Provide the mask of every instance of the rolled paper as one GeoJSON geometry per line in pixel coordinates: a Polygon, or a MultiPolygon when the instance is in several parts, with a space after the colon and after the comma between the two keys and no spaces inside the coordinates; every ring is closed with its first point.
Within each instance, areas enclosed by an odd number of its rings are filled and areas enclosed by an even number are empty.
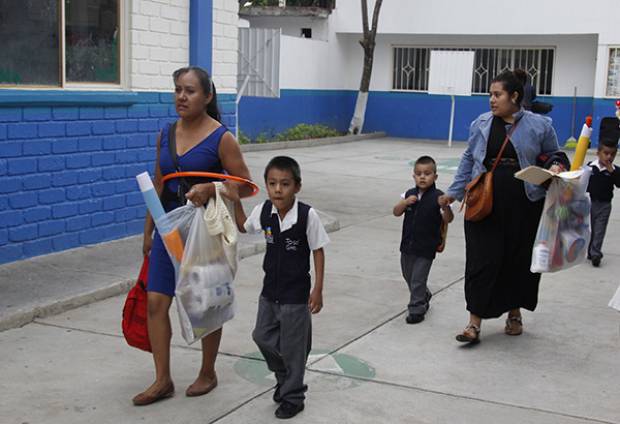
{"type": "Polygon", "coordinates": [[[166,216],[166,215],[148,172],[144,172],[136,176],[138,183],[149,212],[154,220],[156,226],[160,233],[161,234],[167,233],[171,231],[171,227],[166,216]]]}
{"type": "Polygon", "coordinates": [[[583,125],[582,130],[580,136],[578,140],[574,158],[570,170],[573,171],[577,170],[581,168],[583,164],[590,140],[592,132],[591,123],[592,125],[592,117],[588,116],[586,119],[586,123],[583,125]]]}
{"type": "Polygon", "coordinates": [[[162,239],[169,253],[173,255],[176,260],[181,263],[183,257],[184,245],[179,231],[175,228],[169,232],[162,235],[162,239]]]}

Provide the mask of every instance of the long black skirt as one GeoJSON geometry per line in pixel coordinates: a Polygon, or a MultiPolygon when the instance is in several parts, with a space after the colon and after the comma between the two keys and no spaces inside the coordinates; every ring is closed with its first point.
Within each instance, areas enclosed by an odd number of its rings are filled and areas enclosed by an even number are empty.
{"type": "Polygon", "coordinates": [[[513,177],[518,168],[507,166],[498,166],[493,177],[494,188],[493,209],[491,215],[479,222],[465,222],[466,251],[465,294],[468,311],[482,318],[495,318],[512,309],[523,308],[533,311],[537,305],[540,274],[530,272],[531,253],[543,207],[544,200],[532,202],[526,196],[523,182],[513,177]]]}

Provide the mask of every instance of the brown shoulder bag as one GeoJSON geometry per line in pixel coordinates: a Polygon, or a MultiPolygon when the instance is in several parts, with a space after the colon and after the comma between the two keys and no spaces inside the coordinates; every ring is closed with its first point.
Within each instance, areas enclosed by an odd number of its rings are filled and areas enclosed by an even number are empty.
{"type": "Polygon", "coordinates": [[[516,127],[516,122],[507,135],[495,160],[490,171],[485,172],[479,175],[466,185],[464,199],[461,208],[465,205],[465,220],[475,222],[480,221],[485,218],[491,213],[493,206],[493,173],[497,166],[502,156],[506,146],[510,138],[516,127]]]}

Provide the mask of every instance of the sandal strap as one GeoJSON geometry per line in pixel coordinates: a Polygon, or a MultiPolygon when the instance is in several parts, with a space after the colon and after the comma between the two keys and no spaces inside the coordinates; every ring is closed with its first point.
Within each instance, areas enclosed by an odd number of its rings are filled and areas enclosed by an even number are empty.
{"type": "Polygon", "coordinates": [[[522,317],[520,316],[508,316],[507,321],[508,322],[518,322],[516,323],[522,324],[522,317]]]}
{"type": "Polygon", "coordinates": [[[480,332],[480,327],[474,324],[469,323],[465,328],[465,332],[466,331],[471,329],[474,330],[476,334],[479,334],[480,332]]]}

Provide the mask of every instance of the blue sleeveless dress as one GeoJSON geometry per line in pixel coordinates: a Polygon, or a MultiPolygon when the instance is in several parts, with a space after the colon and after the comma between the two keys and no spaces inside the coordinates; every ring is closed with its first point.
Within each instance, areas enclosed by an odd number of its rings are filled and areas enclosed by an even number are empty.
{"type": "MultiPolygon", "coordinates": [[[[202,141],[185,153],[177,157],[177,162],[181,171],[196,171],[224,173],[218,152],[222,136],[229,130],[222,124],[202,141]]],[[[174,267],[166,251],[157,229],[154,235],[149,261],[149,268],[147,290],[164,294],[173,297],[175,292],[175,280],[174,267]]],[[[169,137],[170,125],[167,125],[162,131],[160,143],[160,158],[159,163],[162,176],[176,172],[169,150],[169,137]]],[[[165,182],[168,189],[176,194],[179,184],[177,178],[165,182]]],[[[168,201],[163,204],[166,213],[182,205],[177,201],[168,201]]]]}

